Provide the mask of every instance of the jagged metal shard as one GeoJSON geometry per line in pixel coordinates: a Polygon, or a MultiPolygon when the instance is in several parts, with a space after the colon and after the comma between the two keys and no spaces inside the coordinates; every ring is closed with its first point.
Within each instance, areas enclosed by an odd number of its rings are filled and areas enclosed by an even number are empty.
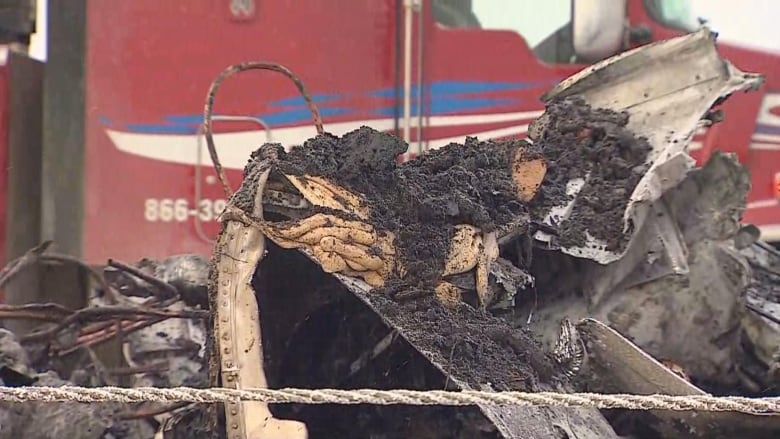
{"type": "MultiPolygon", "coordinates": [[[[737,91],[755,89],[763,83],[763,76],[742,72],[718,55],[715,45],[715,36],[709,29],[704,28],[695,33],[641,47],[602,61],[568,78],[542,97],[545,102],[576,96],[594,107],[629,113],[628,127],[636,136],[647,138],[652,148],[648,156],[649,169],[634,189],[624,215],[624,231],[632,225],[629,247],[648,216],[652,205],[666,192],[679,184],[694,165],[694,161],[685,151],[705,116],[716,103],[737,91]]],[[[606,245],[589,236],[584,247],[561,248],[566,253],[606,264],[618,260],[628,251],[616,252],[605,250],[606,245]]],[[[572,206],[562,206],[557,213],[565,219],[570,213],[572,206]]],[[[571,181],[571,193],[578,193],[584,183],[571,181]]],[[[541,232],[537,238],[544,240],[550,239],[541,232]]]]}

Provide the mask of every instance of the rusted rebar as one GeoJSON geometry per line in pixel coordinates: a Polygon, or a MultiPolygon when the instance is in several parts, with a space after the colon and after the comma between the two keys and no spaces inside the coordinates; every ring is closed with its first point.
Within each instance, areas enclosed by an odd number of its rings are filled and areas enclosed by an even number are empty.
{"type": "Polygon", "coordinates": [[[145,320],[149,317],[174,318],[189,318],[203,319],[208,317],[208,311],[202,310],[189,310],[175,311],[156,309],[129,307],[110,306],[108,307],[85,308],[77,311],[62,320],[55,326],[51,328],[26,335],[21,338],[21,342],[34,342],[47,340],[55,335],[61,330],[70,325],[85,320],[112,320],[118,317],[124,317],[128,320],[145,320]]]}
{"type": "Polygon", "coordinates": [[[217,154],[213,138],[212,125],[213,107],[216,94],[224,80],[238,73],[249,70],[271,70],[282,74],[291,80],[298,89],[312,115],[313,122],[318,134],[324,134],[322,118],[308,91],[300,78],[287,68],[277,63],[258,61],[233,64],[221,72],[211,84],[207,94],[204,111],[204,122],[203,127],[208,149],[213,165],[227,198],[231,196],[233,192],[217,154]]]}
{"type": "Polygon", "coordinates": [[[131,275],[163,290],[167,292],[166,298],[178,297],[178,292],[176,288],[170,284],[146,273],[137,268],[113,259],[108,259],[108,265],[131,275]]]}

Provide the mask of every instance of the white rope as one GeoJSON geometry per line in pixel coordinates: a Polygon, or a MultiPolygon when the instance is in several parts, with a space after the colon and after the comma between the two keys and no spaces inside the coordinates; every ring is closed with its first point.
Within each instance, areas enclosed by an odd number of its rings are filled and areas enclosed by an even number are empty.
{"type": "Polygon", "coordinates": [[[175,388],[129,388],[107,387],[89,388],[69,386],[57,387],[0,387],[0,401],[11,402],[77,402],[84,403],[107,402],[133,403],[142,402],[177,402],[210,403],[234,401],[257,401],[269,403],[338,404],[415,405],[444,405],[449,406],[486,405],[588,407],[607,409],[698,411],[730,411],[754,414],[780,414],[780,397],[758,398],[736,397],[718,397],[707,395],[674,396],[670,395],[646,395],[542,392],[535,393],[523,392],[445,391],[381,390],[366,389],[354,390],[324,389],[238,389],[218,388],[205,389],[181,387],[175,388]]]}

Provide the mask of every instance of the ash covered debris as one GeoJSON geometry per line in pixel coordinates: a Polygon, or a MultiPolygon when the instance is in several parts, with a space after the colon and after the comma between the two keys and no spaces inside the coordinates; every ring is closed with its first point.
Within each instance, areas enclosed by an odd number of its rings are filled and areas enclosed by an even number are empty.
{"type": "MultiPolygon", "coordinates": [[[[526,141],[484,142],[468,138],[464,144],[453,144],[402,165],[392,160],[402,141],[365,127],[340,137],[324,135],[286,153],[277,145],[264,145],[247,167],[247,176],[270,171],[266,186],[259,177],[244,185],[236,198],[258,200],[256,190],[290,191],[295,198],[307,200],[291,216],[280,215],[266,195],[261,198],[269,204],[263,222],[296,227],[310,216],[324,213],[396,235],[396,251],[413,271],[395,274],[384,287],[370,288],[344,273],[325,282],[315,254],[305,251],[314,264],[284,241],[279,246],[269,243],[252,285],[259,296],[262,323],[274,333],[263,342],[269,356],[269,383],[273,386],[314,386],[314,382],[361,387],[381,382],[378,372],[390,373],[386,386],[436,388],[435,380],[419,382],[396,373],[416,355],[430,362],[449,385],[464,389],[521,390],[574,389],[567,366],[559,363],[536,337],[558,323],[567,311],[585,307],[583,318],[588,315],[585,278],[596,273],[588,262],[549,248],[538,249],[529,235],[543,214],[572,200],[560,194],[570,179],[589,177],[570,216],[557,227],[563,242],[585,232],[624,246],[623,213],[646,165],[649,144],[626,131],[627,116],[582,106],[582,101],[552,103],[547,126],[533,146],[526,141]],[[489,266],[489,286],[505,289],[504,298],[518,296],[517,303],[505,301],[502,314],[478,309],[478,303],[446,302],[429,297],[408,300],[413,294],[432,295],[436,281],[446,281],[465,291],[477,289],[473,271],[443,276],[455,229],[464,222],[508,237],[489,266]],[[536,197],[523,198],[512,172],[519,151],[548,165],[536,197]],[[291,176],[318,177],[346,197],[326,207],[319,193],[296,192],[294,183],[284,183],[291,176]],[[401,336],[397,339],[374,328],[366,340],[355,340],[352,318],[377,317],[401,336]],[[386,163],[363,165],[350,158],[366,150],[386,163]],[[306,355],[314,352],[330,366],[304,363],[306,355]],[[347,304],[350,292],[362,302],[347,304]],[[317,314],[325,309],[334,314],[325,319],[317,314]],[[296,373],[283,374],[294,363],[296,373]],[[564,262],[544,255],[565,256],[564,262]],[[567,114],[584,120],[566,121],[567,114]],[[313,346],[333,344],[323,351],[313,346]],[[566,166],[580,168],[565,174],[566,166]],[[372,351],[371,360],[359,360],[372,351]],[[578,229],[572,225],[578,221],[585,225],[578,229]],[[364,381],[351,381],[361,374],[364,381]]],[[[729,215],[717,216],[723,224],[737,220],[732,214],[744,200],[741,168],[731,160],[717,155],[705,169],[692,171],[668,203],[676,227],[684,231],[722,229],[685,216],[685,205],[689,212],[718,208],[710,205],[721,201],[729,215]],[[729,192],[696,193],[700,181],[726,175],[735,181],[729,192]],[[687,202],[689,196],[699,200],[698,204],[687,202]]],[[[338,430],[323,426],[324,419],[334,419],[335,409],[300,407],[275,410],[276,415],[305,422],[323,436],[338,430]]],[[[701,269],[719,260],[701,255],[712,248],[691,246],[693,287],[666,281],[657,285],[675,285],[668,295],[690,290],[689,298],[698,295],[701,269]]],[[[501,436],[520,427],[501,425],[499,419],[526,419],[530,412],[480,407],[481,412],[501,436]]],[[[618,328],[632,318],[646,329],[649,322],[634,309],[613,306],[603,318],[618,328]]],[[[376,431],[375,416],[387,415],[385,428],[398,426],[391,410],[361,410],[366,431],[376,431]]],[[[607,425],[602,417],[579,411],[589,435],[607,425]]],[[[671,312],[684,328],[697,324],[684,314],[716,311],[714,302],[704,310],[671,312]]],[[[651,339],[639,337],[643,346],[658,353],[666,338],[656,333],[651,339]]],[[[716,319],[721,326],[732,322],[736,299],[719,303],[728,319],[716,319]]],[[[740,281],[717,286],[718,296],[739,295],[740,281]]],[[[537,416],[558,419],[561,413],[543,408],[530,410],[537,416]]],[[[654,300],[634,288],[631,304],[654,300]]],[[[679,354],[663,360],[679,365],[679,354]]],[[[725,229],[717,239],[730,239],[725,229]]],[[[615,435],[608,427],[601,437],[615,435]]],[[[324,229],[335,225],[324,220],[324,229]]],[[[647,262],[639,258],[639,270],[647,262]]],[[[270,235],[274,244],[280,235],[270,235]]]]}
{"type": "MultiPolygon", "coordinates": [[[[594,109],[581,99],[571,98],[549,104],[543,130],[534,144],[523,140],[483,141],[468,137],[463,144],[454,143],[398,165],[397,159],[408,147],[399,137],[364,127],[339,137],[324,133],[287,152],[278,144],[268,144],[255,153],[245,171],[250,193],[238,193],[236,199],[248,201],[240,206],[249,213],[259,165],[268,166],[263,157],[273,157],[277,171],[287,176],[320,177],[355,194],[373,227],[393,234],[403,271],[390,280],[388,288],[397,290],[409,287],[433,288],[440,281],[457,227],[463,225],[475,226],[481,233],[497,232],[499,239],[511,234],[527,235],[535,224],[547,223],[562,247],[585,246],[586,234],[606,243],[607,251],[623,251],[632,230],[623,230],[623,218],[633,190],[648,168],[647,159],[651,147],[647,141],[636,136],[627,127],[628,115],[604,109],[594,109]],[[574,200],[566,194],[567,184],[576,179],[586,180],[568,217],[547,219],[553,208],[562,208],[574,200]],[[521,179],[524,174],[532,174],[526,186],[521,179]],[[532,179],[543,176],[540,187],[532,179]]],[[[335,214],[326,207],[314,205],[315,210],[335,214]]],[[[270,180],[279,184],[279,178],[272,174],[270,180]]]]}
{"type": "Polygon", "coordinates": [[[409,147],[400,138],[365,126],[341,137],[325,134],[309,140],[287,153],[279,151],[279,170],[290,175],[311,175],[324,177],[361,195],[368,201],[370,221],[373,226],[394,233],[399,243],[398,249],[406,271],[403,277],[433,285],[440,277],[456,225],[469,224],[488,232],[517,221],[518,217],[527,216],[527,208],[518,198],[518,190],[511,173],[516,154],[521,150],[526,151],[525,161],[539,157],[528,144],[521,140],[479,142],[476,138],[467,138],[464,144],[452,144],[409,162],[397,165],[397,157],[409,147]]]}
{"type": "MultiPolygon", "coordinates": [[[[594,109],[581,100],[572,99],[551,104],[548,109],[548,122],[538,141],[532,144],[524,140],[484,141],[468,137],[463,144],[454,143],[402,164],[397,163],[397,156],[407,150],[407,145],[395,136],[364,127],[339,137],[328,134],[320,135],[286,152],[278,144],[268,144],[256,152],[244,172],[247,179],[235,199],[256,200],[258,169],[273,169],[268,183],[276,190],[283,187],[284,176],[316,176],[340,186],[357,195],[366,213],[364,221],[378,230],[393,233],[403,271],[394,273],[377,293],[395,297],[398,292],[405,297],[430,294],[442,279],[463,290],[477,290],[474,278],[459,273],[444,277],[444,268],[451,250],[456,227],[464,224],[475,226],[482,233],[496,232],[500,236],[520,236],[508,242],[529,241],[533,223],[541,223],[550,209],[568,203],[564,188],[571,179],[589,177],[573,215],[556,229],[563,243],[584,239],[585,227],[598,228],[589,232],[616,245],[625,243],[621,220],[631,193],[647,167],[645,163],[650,145],[627,130],[628,115],[605,110],[594,109]],[[525,193],[515,175],[518,168],[530,168],[542,162],[538,184],[525,193]]],[[[516,293],[533,289],[533,277],[528,274],[530,260],[521,261],[511,245],[488,265],[489,286],[495,291],[492,306],[503,299],[505,308],[511,308],[516,293]]],[[[424,313],[437,313],[426,300],[424,305],[415,304],[402,313],[419,320],[433,322],[438,320],[424,313]]],[[[311,206],[296,213],[299,218],[326,210],[333,215],[355,219],[355,215],[319,206],[311,206]]],[[[382,306],[382,313],[392,313],[392,301],[382,306]]],[[[533,343],[525,342],[525,350],[534,351],[533,343]]],[[[476,326],[490,327],[489,322],[478,322],[476,326]]],[[[465,322],[447,327],[469,327],[465,322]]],[[[507,346],[497,347],[496,352],[507,351],[507,346]]],[[[442,348],[442,352],[452,348],[451,342],[442,348]]],[[[502,343],[512,337],[498,336],[502,343]]],[[[294,191],[291,184],[285,190],[294,191]]]]}
{"type": "MultiPolygon", "coordinates": [[[[53,437],[95,439],[146,439],[153,436],[155,430],[141,421],[126,421],[121,419],[122,414],[131,411],[132,407],[127,404],[101,403],[95,404],[67,404],[38,402],[21,404],[0,402],[0,438],[7,439],[21,438],[44,439],[53,437]]],[[[72,381],[61,379],[54,370],[35,371],[31,366],[25,350],[10,331],[0,329],[0,352],[4,353],[0,359],[0,378],[4,386],[52,386],[75,385],[72,381]],[[24,381],[20,382],[19,377],[25,377],[24,381]]]]}
{"type": "Polygon", "coordinates": [[[759,242],[741,251],[752,268],[753,276],[744,296],[745,307],[740,309],[741,324],[739,329],[737,349],[737,365],[734,369],[742,388],[743,393],[760,395],[766,393],[768,388],[774,394],[778,394],[780,386],[780,268],[780,252],[766,243],[759,242]]]}
{"type": "MultiPolygon", "coordinates": [[[[215,270],[209,297],[214,305],[225,294],[242,297],[251,313],[232,323],[230,307],[215,306],[215,322],[252,329],[262,320],[263,353],[269,386],[438,388],[442,376],[446,387],[489,389],[572,390],[580,383],[566,379],[579,370],[558,362],[536,337],[548,335],[567,313],[609,303],[604,320],[616,328],[630,328],[642,348],[655,349],[671,341],[677,325],[687,334],[698,324],[699,333],[737,324],[732,312],[745,285],[743,276],[706,276],[722,262],[739,265],[727,243],[689,245],[680,230],[696,211],[677,212],[661,199],[686,180],[696,189],[693,162],[684,149],[704,116],[727,95],[757,84],[758,75],[744,74],[718,57],[708,29],[606,60],[562,82],[543,97],[548,109],[532,128],[532,143],[520,139],[485,143],[471,137],[400,165],[395,159],[407,146],[393,136],[365,127],[342,136],[320,135],[286,153],[282,145],[266,145],[251,156],[242,186],[229,206],[218,248],[229,249],[223,269],[215,270]],[[653,313],[684,297],[705,299],[663,316],[661,324],[653,313]],[[673,74],[680,66],[701,70],[690,76],[673,74]],[[665,294],[640,288],[654,280],[665,294]],[[466,300],[468,290],[476,290],[477,303],[466,300]],[[496,295],[504,313],[493,313],[496,302],[496,295]],[[629,305],[617,310],[615,299],[629,305]],[[244,281],[254,274],[251,289],[244,281]],[[260,316],[253,313],[256,298],[260,316]]],[[[598,411],[480,406],[476,419],[485,419],[487,437],[618,437],[598,411]]],[[[390,408],[336,409],[308,406],[275,408],[274,415],[307,423],[318,438],[360,432],[369,437],[411,433],[403,427],[422,425],[414,416],[430,415],[430,425],[438,425],[439,415],[422,410],[394,414],[390,408]]],[[[659,416],[655,413],[633,435],[652,438],[660,418],[672,421],[676,435],[686,429],[690,436],[703,421],[684,424],[676,413],[659,416]]],[[[627,351],[603,349],[601,363],[613,367],[640,359],[666,369],[638,348],[633,358],[616,358],[627,351]]],[[[665,384],[641,377],[616,382],[620,390],[657,390],[665,384]]],[[[453,430],[413,431],[425,437],[461,437],[455,421],[453,430]]],[[[238,346],[226,343],[220,366],[232,369],[238,346]]],[[[721,353],[733,339],[733,332],[707,340],[721,353]]],[[[673,355],[662,360],[688,371],[688,357],[673,355]]],[[[625,337],[606,327],[618,345],[631,344],[625,337]]],[[[727,420],[717,417],[707,425],[708,432],[727,420]]],[[[648,369],[625,367],[624,376],[648,369]]],[[[247,366],[246,376],[266,372],[247,366]]],[[[686,391],[700,392],[689,384],[686,391]]]]}
{"type": "Polygon", "coordinates": [[[566,188],[571,180],[584,179],[584,185],[578,193],[570,215],[565,219],[553,216],[552,223],[558,225],[559,244],[564,247],[583,247],[586,243],[586,233],[607,244],[606,250],[618,252],[624,250],[628,241],[623,219],[632,193],[649,168],[648,155],[652,148],[646,139],[636,136],[627,126],[630,115],[605,109],[592,108],[580,97],[570,97],[548,103],[544,117],[543,128],[535,142],[547,162],[547,171],[539,193],[532,203],[534,215],[541,221],[555,207],[565,206],[575,198],[567,194],[566,188]]]}
{"type": "MultiPolygon", "coordinates": [[[[457,243],[454,238],[463,225],[475,228],[480,236],[526,235],[531,231],[529,205],[544,175],[544,158],[528,141],[516,140],[482,142],[470,137],[462,144],[452,144],[407,163],[398,164],[395,157],[407,148],[399,138],[364,127],[340,137],[323,134],[286,153],[280,145],[268,144],[255,153],[245,171],[246,178],[234,200],[241,200],[239,207],[268,232],[267,252],[261,259],[253,286],[258,295],[262,324],[276,335],[263,341],[264,351],[272,360],[294,355],[287,364],[305,364],[303,353],[313,354],[311,346],[358,343],[345,338],[356,331],[341,331],[327,322],[346,324],[357,318],[357,311],[345,312],[324,320],[316,317],[318,307],[328,308],[328,300],[348,300],[353,294],[364,303],[351,306],[383,321],[402,336],[395,345],[406,356],[423,356],[449,386],[466,389],[497,390],[540,390],[567,389],[567,375],[530,331],[513,326],[510,321],[484,312],[477,301],[472,308],[456,299],[443,303],[436,284],[447,283],[461,290],[478,290],[481,281],[491,286],[491,306],[498,302],[511,311],[514,294],[533,286],[533,280],[523,268],[495,255],[480,280],[478,262],[445,276],[457,243]],[[401,269],[391,272],[384,283],[370,290],[342,279],[344,286],[332,279],[333,291],[320,292],[325,282],[321,272],[340,273],[316,247],[328,229],[346,244],[361,244],[372,257],[399,255],[401,269]],[[353,231],[394,235],[392,251],[371,253],[369,238],[353,231]],[[306,199],[295,212],[278,209],[280,200],[306,199]],[[283,250],[300,247],[321,266],[313,265],[303,255],[283,250]],[[262,199],[266,209],[261,217],[255,213],[255,200],[262,199]],[[290,334],[315,325],[304,337],[290,334]],[[351,221],[353,234],[334,229],[345,226],[351,221]],[[306,321],[306,325],[295,328],[288,325],[306,321]],[[409,300],[414,294],[429,296],[438,295],[409,300]],[[327,335],[329,341],[311,339],[327,335]],[[302,227],[313,221],[318,227],[302,227]],[[308,277],[316,279],[300,285],[308,277]]],[[[580,432],[602,431],[601,437],[615,436],[597,411],[583,410],[566,413],[551,408],[481,407],[482,414],[505,437],[534,431],[533,437],[559,437],[551,424],[522,425],[521,419],[536,417],[556,422],[566,417],[586,425],[580,432]]],[[[272,386],[290,385],[306,386],[315,375],[340,384],[350,377],[343,369],[329,372],[309,370],[284,376],[285,366],[273,373],[277,360],[270,363],[269,382],[272,386]]],[[[356,364],[348,349],[328,350],[328,364],[356,364]]],[[[475,259],[481,259],[489,243],[487,237],[470,247],[475,259]]],[[[412,383],[394,372],[389,382],[408,389],[412,383]]],[[[361,352],[377,349],[368,341],[350,347],[361,352]]],[[[320,420],[321,407],[301,408],[320,420]]],[[[284,411],[285,416],[300,420],[313,418],[284,411]]],[[[404,366],[394,360],[385,367],[395,371],[404,366]]],[[[368,373],[376,364],[361,367],[368,373]]],[[[218,287],[222,281],[217,277],[212,283],[218,287]]],[[[315,357],[325,355],[317,347],[315,357]]],[[[391,409],[381,409],[388,417],[391,409]]]]}
{"type": "Polygon", "coordinates": [[[145,280],[122,269],[124,264],[117,264],[109,260],[109,266],[105,268],[104,275],[108,281],[125,296],[147,298],[155,296],[171,299],[171,293],[179,296],[186,305],[193,307],[205,309],[208,305],[207,289],[209,260],[201,255],[188,254],[170,256],[161,260],[143,258],[131,267],[148,277],[145,280]]]}
{"type": "MultiPolygon", "coordinates": [[[[176,255],[160,261],[145,259],[133,265],[117,264],[121,269],[106,265],[102,271],[107,282],[97,286],[92,292],[88,307],[71,311],[43,303],[17,307],[2,305],[4,318],[28,318],[32,315],[55,323],[42,325],[30,334],[17,335],[0,328],[0,379],[5,386],[53,386],[72,385],[88,387],[105,386],[136,387],[144,386],[165,387],[187,386],[206,387],[208,369],[205,357],[206,323],[207,311],[199,309],[199,303],[207,301],[206,294],[209,264],[208,259],[195,255],[176,255]]],[[[62,437],[106,439],[151,439],[165,425],[191,411],[191,407],[166,404],[147,404],[1,403],[0,408],[0,438],[39,438],[62,437]]],[[[182,427],[174,423],[175,435],[165,437],[214,437],[211,433],[188,430],[182,435],[182,427]]]]}
{"type": "Polygon", "coordinates": [[[539,157],[527,143],[521,140],[496,141],[482,141],[468,136],[463,144],[454,143],[410,161],[397,165],[397,157],[407,151],[408,145],[396,136],[364,126],[339,138],[328,134],[316,137],[280,156],[280,170],[293,175],[309,174],[326,177],[364,195],[372,202],[371,220],[391,230],[424,222],[437,226],[468,223],[490,231],[513,220],[517,215],[525,212],[524,206],[518,201],[517,188],[510,174],[518,149],[525,149],[529,159],[539,157]]]}
{"type": "MultiPolygon", "coordinates": [[[[132,386],[175,387],[180,386],[203,387],[207,384],[207,372],[205,354],[207,327],[204,319],[160,319],[158,322],[125,335],[125,361],[131,366],[139,368],[164,364],[164,371],[153,370],[132,375],[132,386]]],[[[117,285],[121,295],[117,298],[123,304],[131,306],[143,306],[163,294],[162,290],[175,292],[176,296],[166,298],[162,303],[167,311],[183,311],[207,308],[208,301],[207,294],[209,260],[199,255],[186,254],[169,257],[161,260],[141,259],[134,267],[156,281],[151,283],[123,270],[108,266],[104,272],[111,285],[117,285]]],[[[92,297],[91,305],[105,306],[110,304],[106,295],[92,297]]]]}
{"type": "MultiPolygon", "coordinates": [[[[513,327],[504,320],[466,306],[447,308],[431,297],[400,302],[324,275],[318,266],[298,252],[285,251],[271,244],[255,275],[253,286],[257,293],[264,333],[265,367],[270,387],[316,387],[439,390],[443,389],[508,390],[546,390],[566,388],[565,378],[548,353],[527,329],[513,327]]],[[[481,407],[479,411],[467,407],[343,406],[280,405],[272,408],[276,417],[305,421],[311,438],[350,437],[480,438],[525,437],[557,439],[561,437],[554,425],[571,423],[580,434],[590,433],[602,438],[615,437],[606,421],[593,409],[560,410],[547,408],[481,407]]]]}

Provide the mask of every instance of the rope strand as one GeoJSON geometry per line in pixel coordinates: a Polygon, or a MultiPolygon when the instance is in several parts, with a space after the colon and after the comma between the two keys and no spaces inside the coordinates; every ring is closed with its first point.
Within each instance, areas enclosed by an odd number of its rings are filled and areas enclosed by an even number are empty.
{"type": "Polygon", "coordinates": [[[329,389],[240,389],[219,388],[205,389],[181,387],[173,388],[155,388],[151,387],[133,388],[106,387],[88,388],[71,386],[53,387],[0,387],[0,402],[77,402],[84,403],[107,402],[133,403],[142,402],[177,402],[210,403],[234,401],[254,401],[270,403],[409,405],[444,405],[448,406],[485,405],[584,407],[607,409],[698,411],[721,412],[725,411],[772,415],[780,414],[780,397],[752,398],[734,396],[722,397],[707,395],[689,395],[685,396],[539,392],[535,393],[523,392],[446,391],[380,390],[367,389],[351,390],[329,389]]]}

